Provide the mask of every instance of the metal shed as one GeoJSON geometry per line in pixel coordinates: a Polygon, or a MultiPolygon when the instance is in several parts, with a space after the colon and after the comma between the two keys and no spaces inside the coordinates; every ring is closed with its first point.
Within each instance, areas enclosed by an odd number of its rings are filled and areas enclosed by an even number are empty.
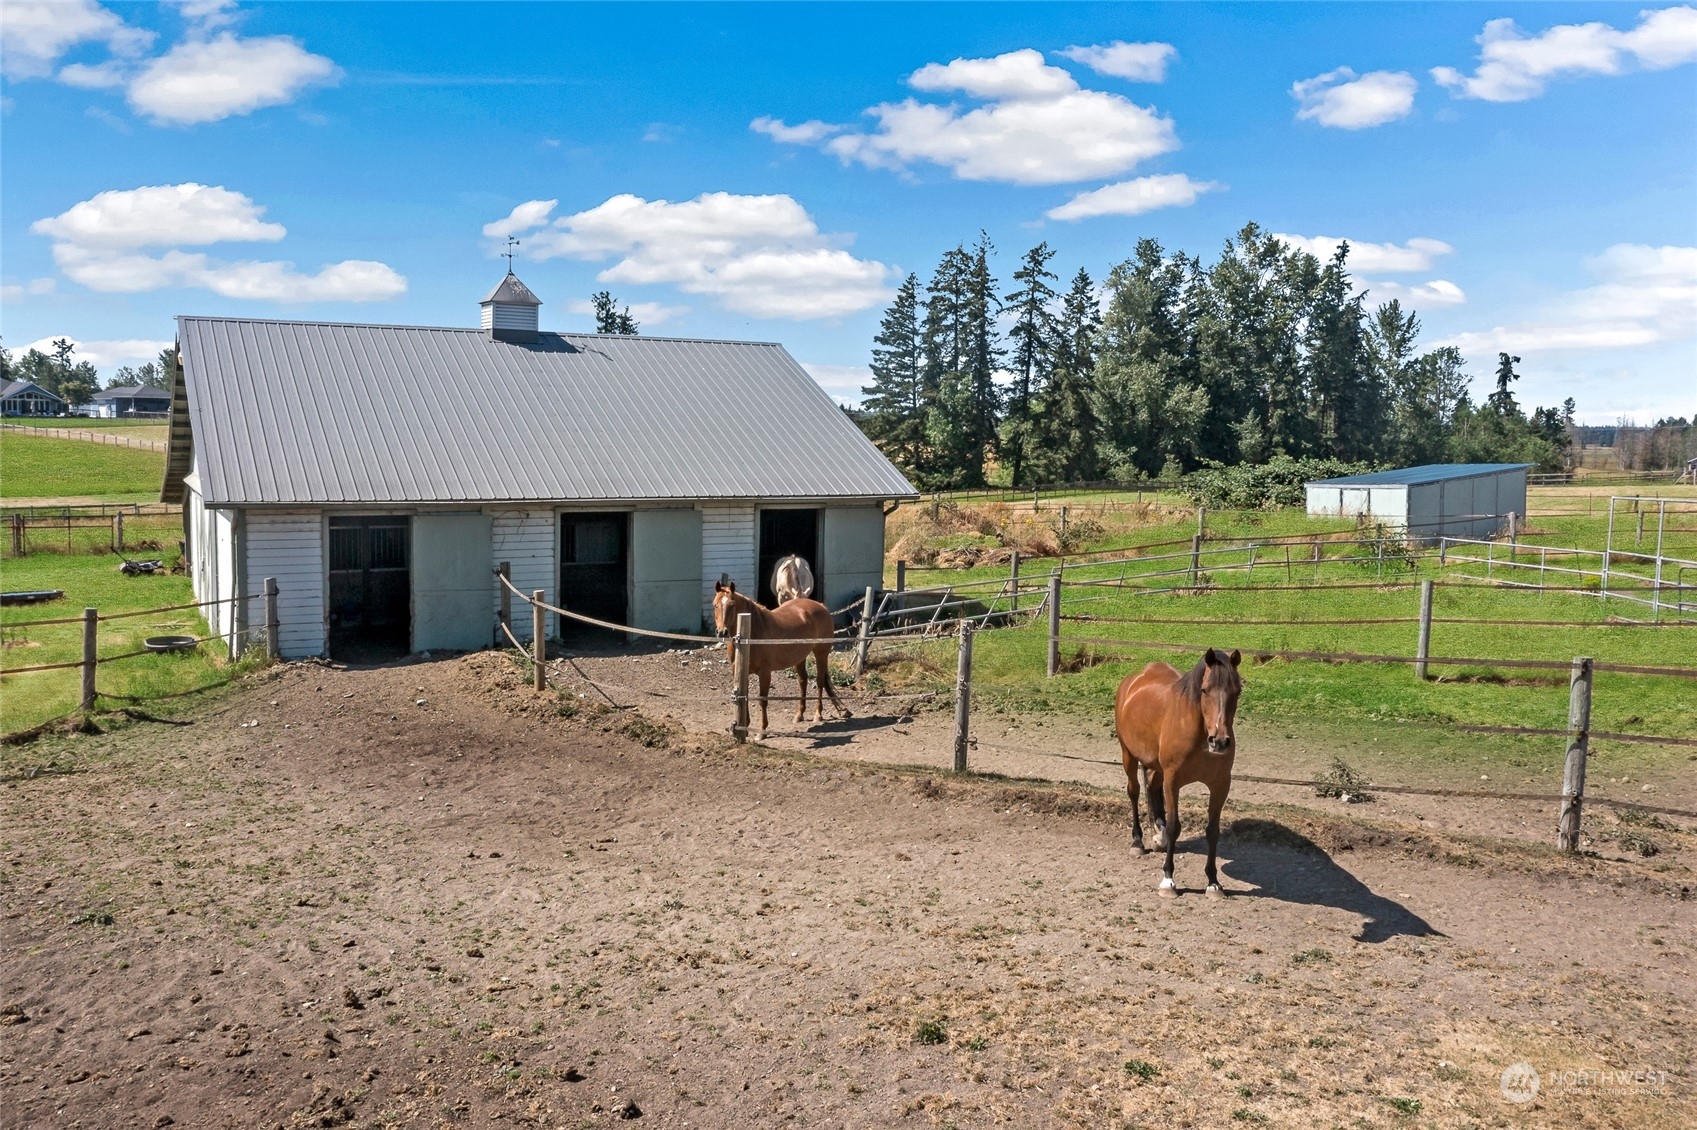
{"type": "Polygon", "coordinates": [[[1307,513],[1311,516],[1367,517],[1405,531],[1411,539],[1430,540],[1442,537],[1487,537],[1507,526],[1509,514],[1525,515],[1528,464],[1458,464],[1421,466],[1306,482],[1307,513]]]}
{"type": "MultiPolygon", "coordinates": [[[[284,656],[473,649],[494,643],[500,598],[493,569],[508,562],[513,585],[577,613],[641,628],[697,631],[721,573],[752,594],[760,588],[762,561],[795,550],[810,558],[818,583],[813,595],[835,609],[882,580],[884,506],[917,492],[780,345],[767,343],[536,331],[537,299],[511,275],[483,303],[483,329],[467,329],[187,317],[178,319],[179,358],[163,500],[183,502],[191,577],[216,631],[236,646],[259,609],[239,603],[210,604],[257,590],[266,576],[279,580],[280,642],[284,656]]],[[[559,636],[581,625],[549,614],[546,631],[559,636]]],[[[512,629],[527,640],[530,620],[522,616],[512,629]]]]}

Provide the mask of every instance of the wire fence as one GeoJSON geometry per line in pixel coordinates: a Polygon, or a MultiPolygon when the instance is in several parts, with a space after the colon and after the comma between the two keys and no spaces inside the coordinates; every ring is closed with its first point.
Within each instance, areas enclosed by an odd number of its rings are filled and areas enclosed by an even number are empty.
{"type": "Polygon", "coordinates": [[[121,446],[156,452],[165,452],[168,446],[165,441],[144,439],[137,437],[114,435],[101,430],[48,428],[11,424],[0,424],[0,430],[36,435],[48,438],[65,439],[114,446],[121,446]]]}
{"type": "Polygon", "coordinates": [[[183,535],[180,508],[163,509],[93,508],[87,509],[66,507],[54,509],[20,508],[0,518],[0,547],[7,558],[19,558],[40,553],[67,554],[114,553],[118,555],[160,553],[177,548],[183,535]]]}

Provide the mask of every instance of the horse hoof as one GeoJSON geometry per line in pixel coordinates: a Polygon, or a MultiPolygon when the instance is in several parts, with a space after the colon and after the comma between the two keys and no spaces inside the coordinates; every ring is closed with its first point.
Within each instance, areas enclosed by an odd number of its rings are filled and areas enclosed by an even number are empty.
{"type": "Polygon", "coordinates": [[[1171,878],[1163,878],[1158,888],[1158,896],[1165,898],[1177,898],[1177,893],[1175,882],[1171,878]]]}
{"type": "Polygon", "coordinates": [[[1148,849],[1142,844],[1132,844],[1132,854],[1135,856],[1143,856],[1148,854],[1148,849]]]}
{"type": "Polygon", "coordinates": [[[1205,890],[1205,895],[1209,898],[1219,900],[1224,899],[1225,895],[1221,886],[1216,883],[1208,885],[1205,890]]]}

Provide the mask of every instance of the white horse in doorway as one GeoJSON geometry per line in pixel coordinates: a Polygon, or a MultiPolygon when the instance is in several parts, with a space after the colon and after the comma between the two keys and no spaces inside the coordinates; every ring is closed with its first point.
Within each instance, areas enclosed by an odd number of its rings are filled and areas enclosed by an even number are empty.
{"type": "Polygon", "coordinates": [[[779,605],[794,599],[810,597],[814,586],[814,579],[809,563],[798,555],[792,554],[780,560],[775,567],[772,579],[772,588],[779,605]]]}

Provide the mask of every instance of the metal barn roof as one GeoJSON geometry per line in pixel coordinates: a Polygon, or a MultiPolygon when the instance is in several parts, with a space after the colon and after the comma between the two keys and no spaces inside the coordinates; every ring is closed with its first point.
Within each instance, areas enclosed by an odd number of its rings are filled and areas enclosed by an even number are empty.
{"type": "Polygon", "coordinates": [[[774,344],[546,332],[528,344],[492,341],[481,330],[181,317],[178,330],[200,489],[208,505],[511,501],[882,498],[913,497],[917,492],[783,348],[774,344]]]}
{"type": "Polygon", "coordinates": [[[1535,464],[1455,464],[1451,465],[1427,465],[1310,481],[1306,486],[1369,486],[1422,485],[1446,480],[1467,478],[1531,468],[1535,464]]]}

